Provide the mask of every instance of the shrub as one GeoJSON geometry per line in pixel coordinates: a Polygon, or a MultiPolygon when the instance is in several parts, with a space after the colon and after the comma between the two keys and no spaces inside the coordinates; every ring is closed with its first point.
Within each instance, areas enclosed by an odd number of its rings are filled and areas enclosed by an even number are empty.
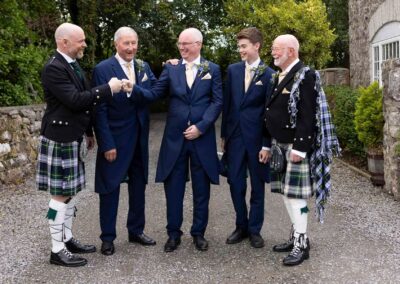
{"type": "Polygon", "coordinates": [[[356,131],[359,139],[367,149],[369,151],[378,150],[378,151],[382,149],[383,139],[383,131],[384,121],[382,105],[383,96],[382,91],[382,87],[381,89],[376,81],[366,88],[362,87],[358,88],[359,97],[356,103],[356,109],[354,119],[356,131]]]}
{"type": "Polygon", "coordinates": [[[355,106],[358,96],[358,92],[350,87],[348,86],[329,86],[324,88],[333,117],[333,119],[340,144],[344,151],[349,151],[359,156],[364,156],[365,154],[363,145],[358,138],[355,129],[354,118],[355,106]]]}

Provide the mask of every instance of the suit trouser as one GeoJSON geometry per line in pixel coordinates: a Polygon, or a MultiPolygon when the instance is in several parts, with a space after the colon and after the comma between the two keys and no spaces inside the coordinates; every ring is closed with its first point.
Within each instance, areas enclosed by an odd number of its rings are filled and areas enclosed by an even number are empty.
{"type": "Polygon", "coordinates": [[[261,230],[264,219],[264,209],[265,183],[258,172],[258,153],[252,155],[246,151],[246,148],[241,134],[230,137],[230,139],[226,146],[227,156],[227,161],[229,166],[228,173],[228,178],[230,186],[231,196],[236,214],[236,226],[248,231],[251,234],[258,234],[261,230]],[[250,208],[249,215],[246,202],[247,180],[246,173],[249,169],[251,187],[250,208]]]}
{"type": "Polygon", "coordinates": [[[183,220],[183,203],[188,172],[189,161],[190,159],[190,169],[192,182],[193,198],[193,221],[190,234],[193,236],[199,235],[203,236],[205,232],[208,222],[208,208],[210,196],[210,181],[208,176],[202,166],[196,152],[194,142],[187,140],[185,140],[180,154],[172,171],[164,183],[167,205],[167,232],[170,238],[179,238],[182,234],[181,227],[183,220]]]}
{"type": "MultiPolygon", "coordinates": [[[[139,140],[136,144],[133,160],[128,170],[129,179],[128,184],[129,205],[127,222],[128,234],[139,234],[143,233],[145,222],[145,193],[146,183],[144,175],[144,167],[141,155],[141,150],[139,140]]],[[[120,191],[120,185],[111,192],[111,193],[99,195],[100,199],[100,225],[102,233],[101,233],[100,237],[102,241],[113,241],[116,237],[116,225],[120,191]]]]}

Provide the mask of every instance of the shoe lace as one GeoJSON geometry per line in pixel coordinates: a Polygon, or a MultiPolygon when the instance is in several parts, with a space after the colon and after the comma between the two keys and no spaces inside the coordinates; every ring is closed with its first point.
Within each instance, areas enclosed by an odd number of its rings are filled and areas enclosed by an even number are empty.
{"type": "Polygon", "coordinates": [[[63,249],[63,253],[70,259],[72,259],[74,256],[68,249],[64,248],[63,249]]]}
{"type": "Polygon", "coordinates": [[[292,250],[289,255],[292,256],[297,257],[303,249],[305,249],[307,246],[306,237],[305,239],[304,234],[300,234],[300,236],[294,238],[294,246],[292,250]]]}

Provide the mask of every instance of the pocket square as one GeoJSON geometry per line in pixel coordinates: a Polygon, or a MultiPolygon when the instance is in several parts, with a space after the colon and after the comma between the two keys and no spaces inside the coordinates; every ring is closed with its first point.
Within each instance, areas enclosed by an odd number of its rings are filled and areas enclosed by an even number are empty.
{"type": "Polygon", "coordinates": [[[144,82],[148,80],[147,74],[145,73],[141,81],[142,82],[144,82]]]}
{"type": "Polygon", "coordinates": [[[290,94],[290,90],[289,92],[285,87],[282,92],[282,94],[290,94]]]}
{"type": "Polygon", "coordinates": [[[212,78],[210,74],[211,73],[207,73],[206,75],[201,78],[201,80],[207,80],[212,78]]]}
{"type": "Polygon", "coordinates": [[[261,85],[262,87],[263,84],[261,80],[260,80],[258,81],[257,81],[255,85],[261,85]]]}

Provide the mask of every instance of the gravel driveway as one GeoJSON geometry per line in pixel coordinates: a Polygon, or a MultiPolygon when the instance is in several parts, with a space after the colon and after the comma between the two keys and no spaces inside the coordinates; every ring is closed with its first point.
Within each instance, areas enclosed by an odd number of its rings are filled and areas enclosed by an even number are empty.
{"type": "MultiPolygon", "coordinates": [[[[164,115],[152,115],[150,139],[150,181],[146,193],[146,234],[156,239],[157,245],[151,248],[129,243],[126,229],[127,203],[126,185],[123,185],[117,226],[116,253],[109,258],[98,252],[87,256],[89,262],[87,266],[76,268],[65,268],[49,264],[50,243],[46,215],[49,196],[36,190],[33,178],[17,188],[0,188],[0,283],[241,283],[245,282],[258,283],[400,283],[400,203],[393,201],[392,197],[381,192],[380,188],[373,187],[366,178],[358,175],[339,163],[334,163],[332,177],[334,186],[325,222],[322,226],[311,213],[309,220],[309,235],[312,247],[310,259],[298,267],[285,267],[280,263],[285,254],[272,253],[272,246],[288,237],[289,221],[280,196],[271,194],[267,185],[265,220],[262,233],[267,245],[261,249],[253,249],[247,241],[235,245],[226,245],[225,240],[234,228],[234,213],[228,186],[224,177],[219,186],[212,186],[209,224],[206,234],[210,247],[207,252],[200,252],[195,249],[189,233],[192,215],[192,200],[190,183],[185,197],[182,245],[175,252],[167,254],[162,251],[166,237],[165,198],[162,185],[153,183],[159,147],[164,127],[164,115]]],[[[100,249],[98,211],[98,198],[93,189],[94,171],[94,154],[87,164],[88,182],[87,189],[79,194],[78,217],[74,225],[75,236],[82,241],[95,244],[100,249]]]]}

